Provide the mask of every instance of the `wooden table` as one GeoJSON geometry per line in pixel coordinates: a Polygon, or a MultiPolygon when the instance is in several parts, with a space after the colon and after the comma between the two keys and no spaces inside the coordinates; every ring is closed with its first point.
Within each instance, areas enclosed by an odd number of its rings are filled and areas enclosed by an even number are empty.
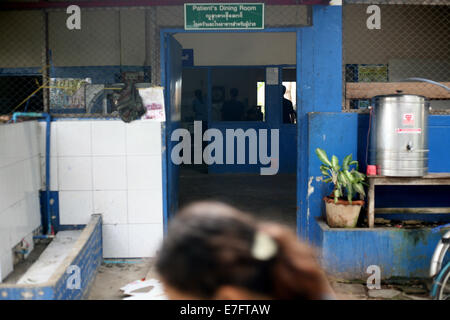
{"type": "Polygon", "coordinates": [[[380,185],[450,185],[450,173],[431,173],[422,177],[397,177],[375,176],[368,176],[369,185],[368,196],[368,222],[369,228],[374,228],[374,223],[375,213],[387,213],[391,214],[402,213],[428,213],[432,214],[441,213],[450,213],[450,207],[416,208],[379,208],[375,209],[375,186],[380,185]]]}

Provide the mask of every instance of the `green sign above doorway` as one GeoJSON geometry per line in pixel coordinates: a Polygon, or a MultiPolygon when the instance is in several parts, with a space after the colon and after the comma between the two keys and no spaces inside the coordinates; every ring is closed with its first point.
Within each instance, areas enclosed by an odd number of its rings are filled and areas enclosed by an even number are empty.
{"type": "Polygon", "coordinates": [[[185,30],[237,30],[241,29],[245,30],[254,29],[264,29],[264,3],[202,3],[200,4],[185,4],[184,9],[185,30]]]}

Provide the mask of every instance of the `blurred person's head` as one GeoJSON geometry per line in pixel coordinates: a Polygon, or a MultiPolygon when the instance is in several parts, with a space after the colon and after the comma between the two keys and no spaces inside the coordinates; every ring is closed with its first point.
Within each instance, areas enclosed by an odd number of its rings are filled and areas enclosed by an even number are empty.
{"type": "Polygon", "coordinates": [[[331,293],[324,273],[317,262],[314,251],[306,245],[298,241],[296,236],[289,228],[273,223],[259,223],[249,216],[227,205],[216,202],[197,202],[184,208],[171,222],[157,261],[157,268],[169,299],[321,299],[331,293]]]}
{"type": "Polygon", "coordinates": [[[230,90],[230,94],[231,98],[237,98],[237,97],[239,94],[239,92],[237,88],[231,88],[230,90]]]}

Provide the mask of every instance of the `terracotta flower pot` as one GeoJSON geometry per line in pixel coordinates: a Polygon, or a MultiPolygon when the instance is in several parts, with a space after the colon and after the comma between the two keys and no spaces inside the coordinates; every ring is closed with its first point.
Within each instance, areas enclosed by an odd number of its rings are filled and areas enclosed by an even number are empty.
{"type": "Polygon", "coordinates": [[[326,208],[326,213],[327,223],[330,227],[337,228],[353,228],[356,226],[361,209],[365,201],[359,200],[352,201],[352,205],[348,201],[342,200],[338,200],[338,202],[334,204],[334,199],[330,197],[324,197],[326,208]]]}

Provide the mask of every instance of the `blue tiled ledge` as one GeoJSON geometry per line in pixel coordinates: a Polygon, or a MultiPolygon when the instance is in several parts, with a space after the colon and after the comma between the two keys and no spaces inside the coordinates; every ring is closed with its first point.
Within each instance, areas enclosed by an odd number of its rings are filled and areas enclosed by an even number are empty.
{"type": "Polygon", "coordinates": [[[26,284],[0,285],[0,300],[76,300],[86,298],[90,290],[98,269],[102,260],[102,220],[101,215],[92,215],[91,219],[84,229],[67,257],[47,282],[43,284],[33,285],[26,284]],[[77,266],[79,271],[80,279],[80,289],[74,288],[72,280],[75,273],[71,271],[70,266],[77,266]]]}

